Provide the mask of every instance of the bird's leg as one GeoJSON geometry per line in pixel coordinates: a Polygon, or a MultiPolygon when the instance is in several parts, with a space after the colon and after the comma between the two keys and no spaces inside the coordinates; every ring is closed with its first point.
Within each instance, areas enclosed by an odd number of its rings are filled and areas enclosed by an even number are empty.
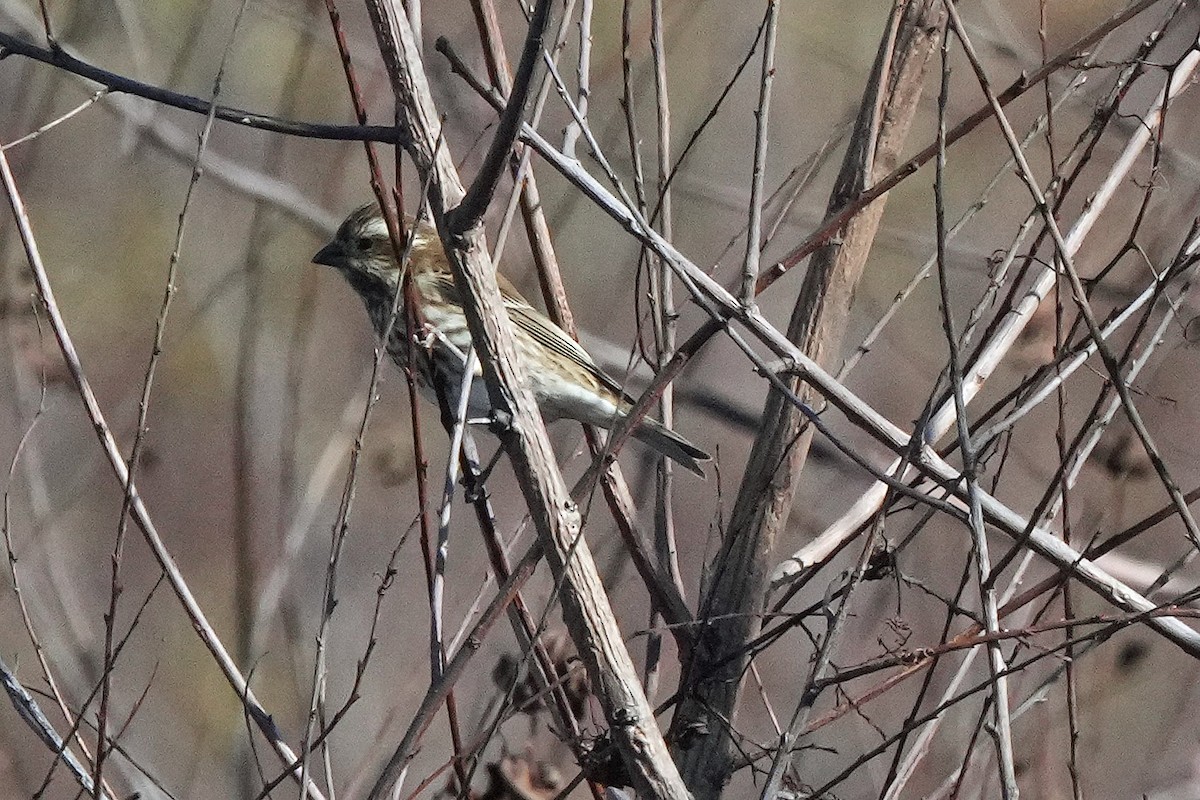
{"type": "MultiPolygon", "coordinates": [[[[468,418],[464,421],[469,425],[486,425],[491,433],[500,437],[512,428],[512,414],[507,410],[491,408],[486,416],[468,418]]],[[[431,350],[435,343],[443,347],[452,357],[456,357],[461,360],[464,370],[468,365],[468,355],[464,353],[437,328],[426,324],[426,338],[423,344],[431,350]]],[[[488,465],[482,472],[481,481],[487,477],[498,461],[503,449],[499,448],[493,456],[488,465]]]]}

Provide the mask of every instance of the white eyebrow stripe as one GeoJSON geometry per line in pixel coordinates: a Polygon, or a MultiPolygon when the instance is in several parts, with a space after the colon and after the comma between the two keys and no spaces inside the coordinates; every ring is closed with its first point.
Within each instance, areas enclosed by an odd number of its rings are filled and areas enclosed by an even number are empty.
{"type": "Polygon", "coordinates": [[[363,234],[372,237],[386,237],[388,233],[386,225],[383,219],[377,216],[373,216],[368,218],[363,229],[363,234]]]}

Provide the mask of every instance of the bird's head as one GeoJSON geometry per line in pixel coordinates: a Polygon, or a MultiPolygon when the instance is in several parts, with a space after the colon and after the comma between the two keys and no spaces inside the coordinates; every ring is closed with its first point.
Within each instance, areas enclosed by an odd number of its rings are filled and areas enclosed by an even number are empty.
{"type": "MultiPolygon", "coordinates": [[[[385,221],[377,203],[370,203],[352,212],[340,226],[332,240],[314,255],[312,262],[336,268],[354,282],[355,278],[377,280],[394,286],[398,283],[399,271],[385,221]]],[[[435,229],[423,223],[417,226],[411,259],[418,264],[441,252],[441,244],[435,229]]],[[[406,218],[406,225],[411,226],[413,221],[406,218]]]]}

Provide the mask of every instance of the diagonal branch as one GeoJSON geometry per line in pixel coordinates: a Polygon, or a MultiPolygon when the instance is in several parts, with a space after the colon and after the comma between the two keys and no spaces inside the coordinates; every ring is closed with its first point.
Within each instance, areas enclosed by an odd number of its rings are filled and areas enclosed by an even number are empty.
{"type": "Polygon", "coordinates": [[[97,67],[72,55],[60,47],[49,49],[40,47],[13,35],[0,31],[0,55],[18,54],[80,76],[106,87],[111,93],[123,93],[148,99],[160,104],[204,115],[212,114],[216,119],[261,130],[306,138],[347,141],[372,141],[396,143],[400,133],[391,126],[354,126],[299,122],[236,108],[214,104],[191,95],[187,95],[138,81],[97,67]]]}
{"type": "MultiPolygon", "coordinates": [[[[512,418],[500,440],[508,453],[551,568],[561,584],[564,617],[610,726],[610,732],[638,791],[654,797],[683,798],[688,795],[670,757],[643,692],[581,530],[581,518],[557,466],[505,313],[481,226],[452,230],[448,214],[466,195],[448,150],[436,146],[442,125],[429,88],[414,32],[397,4],[379,0],[368,0],[367,7],[397,102],[400,123],[412,140],[408,151],[422,179],[430,179],[429,201],[457,284],[463,296],[468,325],[481,360],[492,405],[512,418]]],[[[370,795],[377,799],[389,792],[401,771],[392,763],[379,777],[370,795]]]]}
{"type": "Polygon", "coordinates": [[[459,204],[447,212],[449,228],[456,231],[464,231],[478,226],[494,195],[519,133],[526,103],[532,84],[533,73],[543,48],[542,42],[549,20],[550,0],[540,0],[531,15],[524,49],[510,90],[507,105],[501,115],[497,130],[479,172],[459,204]]]}

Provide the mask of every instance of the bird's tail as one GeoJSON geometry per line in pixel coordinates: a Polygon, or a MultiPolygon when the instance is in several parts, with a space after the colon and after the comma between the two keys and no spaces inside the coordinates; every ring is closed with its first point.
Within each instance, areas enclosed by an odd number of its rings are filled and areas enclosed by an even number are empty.
{"type": "Polygon", "coordinates": [[[706,477],[700,463],[712,460],[708,454],[681,436],[664,426],[656,420],[646,417],[633,432],[634,436],[655,450],[702,478],[706,477]]]}

